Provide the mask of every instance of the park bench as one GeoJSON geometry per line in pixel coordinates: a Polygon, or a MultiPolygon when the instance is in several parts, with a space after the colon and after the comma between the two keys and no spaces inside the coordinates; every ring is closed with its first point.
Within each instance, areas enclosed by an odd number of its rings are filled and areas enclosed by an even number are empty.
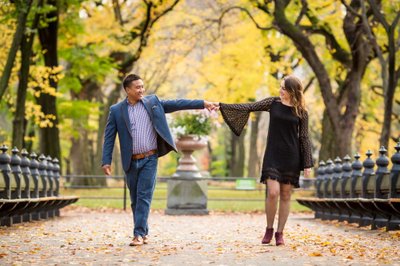
{"type": "Polygon", "coordinates": [[[342,159],[336,158],[334,162],[331,159],[326,162],[320,160],[315,183],[316,197],[304,197],[296,199],[299,203],[311,209],[315,212],[315,217],[324,220],[330,220],[347,221],[351,223],[357,223],[361,226],[371,226],[371,229],[386,227],[386,230],[400,230],[400,141],[395,148],[396,151],[391,158],[392,163],[391,170],[388,169],[389,160],[386,155],[387,151],[383,146],[379,151],[380,155],[376,162],[371,158],[372,154],[369,150],[366,154],[367,158],[362,162],[359,160],[361,155],[355,154],[353,163],[348,155],[342,159]],[[375,165],[377,168],[375,172],[375,165]]]}
{"type": "Polygon", "coordinates": [[[7,148],[5,145],[0,147],[1,152],[0,157],[0,225],[11,226],[12,224],[48,218],[60,215],[60,209],[77,201],[79,197],[73,196],[59,196],[59,188],[60,168],[57,159],[53,159],[48,156],[40,155],[38,158],[35,153],[28,154],[27,150],[22,150],[20,158],[18,148],[13,148],[11,157],[7,153],[7,148]]]}

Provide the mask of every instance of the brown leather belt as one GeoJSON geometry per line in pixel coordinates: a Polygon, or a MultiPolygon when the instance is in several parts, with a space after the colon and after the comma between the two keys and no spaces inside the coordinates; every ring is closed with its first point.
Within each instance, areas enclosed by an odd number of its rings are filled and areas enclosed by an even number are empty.
{"type": "Polygon", "coordinates": [[[141,159],[148,157],[157,153],[157,150],[155,149],[153,150],[151,150],[147,152],[139,154],[133,154],[132,156],[132,160],[136,160],[141,159]]]}

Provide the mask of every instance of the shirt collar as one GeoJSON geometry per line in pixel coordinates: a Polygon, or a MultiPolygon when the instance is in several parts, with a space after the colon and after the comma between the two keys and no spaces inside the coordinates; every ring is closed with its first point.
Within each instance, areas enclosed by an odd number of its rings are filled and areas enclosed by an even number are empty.
{"type": "MultiPolygon", "coordinates": [[[[130,103],[128,99],[128,97],[126,97],[126,101],[128,105],[129,106],[134,107],[136,104],[135,105],[130,103]]],[[[136,103],[142,103],[142,100],[140,100],[136,103]]]]}

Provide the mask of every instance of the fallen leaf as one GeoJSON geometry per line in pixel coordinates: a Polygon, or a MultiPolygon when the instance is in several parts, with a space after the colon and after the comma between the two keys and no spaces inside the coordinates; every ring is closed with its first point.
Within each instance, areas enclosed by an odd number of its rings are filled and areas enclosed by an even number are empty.
{"type": "Polygon", "coordinates": [[[319,257],[323,255],[319,252],[313,252],[309,254],[309,256],[314,257],[319,257]]]}

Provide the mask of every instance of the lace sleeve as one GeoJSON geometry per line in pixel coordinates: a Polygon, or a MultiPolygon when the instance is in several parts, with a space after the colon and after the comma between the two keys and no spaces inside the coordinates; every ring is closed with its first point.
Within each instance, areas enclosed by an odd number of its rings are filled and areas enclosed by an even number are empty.
{"type": "Polygon", "coordinates": [[[220,103],[220,110],[225,122],[234,133],[235,135],[239,136],[241,133],[248,120],[250,112],[259,111],[269,111],[271,104],[280,97],[269,97],[257,102],[252,103],[236,104],[228,104],[220,103]]]}
{"type": "Polygon", "coordinates": [[[303,169],[305,169],[313,167],[312,150],[311,146],[311,142],[308,133],[308,114],[309,113],[305,112],[304,117],[300,119],[299,132],[300,148],[301,152],[302,164],[303,169]]]}

